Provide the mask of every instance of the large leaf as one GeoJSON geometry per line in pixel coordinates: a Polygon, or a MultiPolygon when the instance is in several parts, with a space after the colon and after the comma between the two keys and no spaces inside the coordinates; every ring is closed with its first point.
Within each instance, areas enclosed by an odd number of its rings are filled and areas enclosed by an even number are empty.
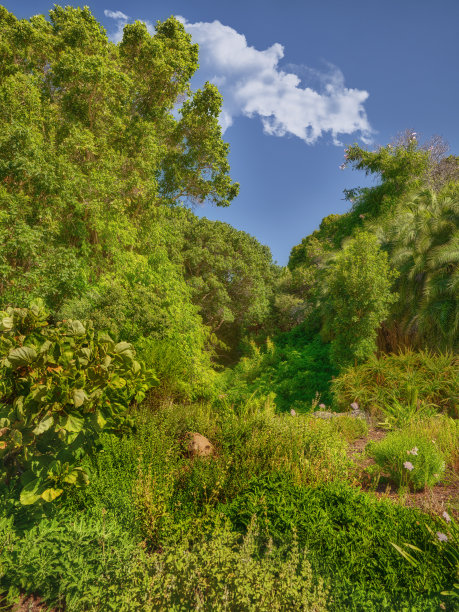
{"type": "Polygon", "coordinates": [[[41,495],[41,497],[44,501],[49,502],[53,501],[63,493],[63,489],[47,488],[41,495]]]}
{"type": "Polygon", "coordinates": [[[26,346],[22,346],[11,350],[8,355],[7,359],[11,366],[15,369],[26,365],[30,365],[37,358],[37,354],[34,348],[26,346]]]}
{"type": "Polygon", "coordinates": [[[87,398],[85,391],[82,389],[75,389],[73,393],[73,398],[75,407],[77,408],[81,407],[87,398]]]}
{"type": "Polygon", "coordinates": [[[39,435],[45,432],[53,425],[54,421],[53,415],[49,413],[47,413],[44,418],[40,421],[33,431],[34,435],[39,435]]]}
{"type": "Polygon", "coordinates": [[[14,324],[13,317],[8,316],[1,319],[0,320],[0,332],[4,332],[9,331],[12,329],[14,324]]]}
{"type": "Polygon", "coordinates": [[[64,429],[68,432],[76,433],[80,432],[83,428],[84,424],[84,419],[75,415],[68,415],[68,416],[63,426],[64,429]]]}
{"type": "Polygon", "coordinates": [[[40,498],[40,494],[37,492],[39,487],[40,482],[41,481],[37,478],[28,483],[28,484],[24,486],[20,494],[20,500],[21,504],[26,505],[30,505],[36,502],[40,498]]]}
{"type": "Polygon", "coordinates": [[[67,335],[76,336],[80,336],[85,335],[86,331],[86,330],[84,326],[80,321],[76,320],[68,320],[66,323],[66,331],[67,335]]]}
{"type": "Polygon", "coordinates": [[[123,359],[130,360],[134,358],[134,354],[132,345],[129,343],[125,342],[121,342],[117,344],[116,343],[114,350],[114,352],[120,355],[123,359]]]}

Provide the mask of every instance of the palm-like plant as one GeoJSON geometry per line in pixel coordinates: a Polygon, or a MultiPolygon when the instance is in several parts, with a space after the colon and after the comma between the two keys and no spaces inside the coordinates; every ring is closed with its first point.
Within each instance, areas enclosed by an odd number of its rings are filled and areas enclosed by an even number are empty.
{"type": "Polygon", "coordinates": [[[427,190],[416,194],[407,200],[383,220],[378,222],[377,232],[385,248],[389,251],[392,263],[400,272],[396,288],[400,296],[395,308],[394,316],[400,320],[405,330],[415,334],[419,343],[425,343],[436,348],[456,348],[459,340],[459,187],[457,184],[440,194],[427,190]]]}

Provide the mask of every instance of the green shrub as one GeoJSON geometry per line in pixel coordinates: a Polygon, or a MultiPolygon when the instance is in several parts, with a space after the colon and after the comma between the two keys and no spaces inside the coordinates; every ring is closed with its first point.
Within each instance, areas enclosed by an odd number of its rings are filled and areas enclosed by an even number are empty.
{"type": "Polygon", "coordinates": [[[445,457],[436,444],[423,433],[413,430],[403,430],[390,433],[381,441],[372,443],[368,446],[368,454],[374,458],[376,462],[390,477],[398,486],[405,485],[419,491],[427,486],[432,486],[440,480],[445,470],[445,457]]]}
{"type": "Polygon", "coordinates": [[[414,421],[405,428],[405,433],[412,435],[421,435],[432,442],[445,458],[446,464],[450,466],[456,474],[459,467],[459,421],[451,418],[445,415],[435,415],[435,416],[424,420],[414,421]]]}
{"type": "Polygon", "coordinates": [[[336,371],[330,364],[329,355],[329,345],[322,342],[319,336],[314,336],[311,340],[301,326],[299,328],[278,336],[272,340],[267,340],[264,351],[252,343],[249,355],[243,358],[233,369],[223,373],[223,388],[227,395],[228,401],[235,404],[244,403],[254,394],[264,397],[271,393],[275,393],[275,403],[278,410],[284,412],[294,409],[303,412],[311,412],[311,402],[319,396],[321,401],[328,403],[332,400],[329,391],[330,382],[336,371]]]}
{"type": "Polygon", "coordinates": [[[365,437],[368,433],[368,423],[362,418],[357,418],[346,415],[335,417],[330,421],[332,430],[335,430],[341,434],[347,442],[352,442],[359,438],[365,437]]]}
{"type": "Polygon", "coordinates": [[[0,542],[7,545],[1,551],[0,589],[6,591],[7,603],[13,603],[21,593],[36,593],[51,606],[64,606],[71,611],[110,610],[124,611],[139,610],[201,610],[205,609],[234,611],[303,610],[325,611],[326,595],[320,580],[314,580],[309,563],[295,541],[289,549],[279,549],[264,541],[254,524],[243,539],[221,521],[195,524],[192,536],[158,552],[147,554],[142,543],[137,543],[117,525],[101,517],[90,520],[81,517],[70,524],[64,515],[60,520],[44,521],[21,536],[15,535],[10,521],[0,518],[0,542]]]}
{"type": "Polygon", "coordinates": [[[423,351],[416,352],[408,350],[399,354],[384,355],[380,358],[372,357],[364,364],[346,370],[333,380],[332,389],[335,404],[338,409],[347,410],[351,402],[357,402],[361,407],[374,413],[385,414],[386,408],[397,402],[402,405],[409,405],[413,398],[413,390],[417,393],[416,403],[421,401],[423,406],[434,405],[438,410],[448,412],[452,417],[459,418],[459,357],[450,353],[436,354],[423,351]]]}
{"type": "Polygon", "coordinates": [[[295,486],[289,478],[269,475],[252,480],[240,495],[221,510],[230,517],[234,527],[245,533],[254,515],[258,517],[261,530],[270,534],[275,544],[289,545],[296,531],[300,548],[306,547],[313,572],[322,576],[333,598],[329,608],[338,611],[349,610],[378,612],[382,610],[409,610],[413,612],[436,611],[441,600],[439,592],[452,586],[456,577],[455,568],[451,567],[444,550],[436,546],[426,525],[434,532],[439,529],[437,523],[417,510],[404,507],[389,501],[383,501],[343,483],[324,484],[313,488],[295,486]],[[417,566],[412,568],[390,543],[409,542],[423,551],[417,566]]]}
{"type": "Polygon", "coordinates": [[[10,309],[0,313],[0,457],[3,463],[2,481],[21,481],[20,502],[26,506],[39,500],[49,502],[59,497],[67,486],[87,484],[88,474],[81,466],[81,458],[95,446],[103,428],[120,428],[126,421],[126,413],[131,401],[142,401],[151,379],[135,359],[132,346],[125,342],[116,344],[104,333],[95,334],[91,327],[71,320],[50,327],[41,302],[37,301],[28,309],[10,309]]]}

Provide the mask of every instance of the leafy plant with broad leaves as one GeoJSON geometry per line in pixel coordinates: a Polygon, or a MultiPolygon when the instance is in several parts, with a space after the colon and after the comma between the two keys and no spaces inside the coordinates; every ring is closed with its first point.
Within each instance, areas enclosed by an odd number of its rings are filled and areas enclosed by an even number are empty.
{"type": "Polygon", "coordinates": [[[94,332],[91,325],[74,320],[63,321],[54,326],[48,324],[48,314],[38,299],[27,308],[10,308],[0,313],[0,458],[2,465],[1,481],[20,487],[20,504],[29,505],[41,500],[50,502],[59,497],[67,486],[88,484],[88,474],[80,464],[83,456],[96,447],[101,430],[109,428],[117,429],[129,423],[128,408],[133,401],[142,401],[154,378],[135,358],[133,347],[127,342],[114,343],[107,334],[94,332]]]}

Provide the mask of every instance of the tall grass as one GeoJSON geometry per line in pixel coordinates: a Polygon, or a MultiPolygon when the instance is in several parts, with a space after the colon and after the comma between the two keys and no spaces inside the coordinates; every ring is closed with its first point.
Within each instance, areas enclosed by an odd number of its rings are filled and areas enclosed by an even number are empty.
{"type": "Polygon", "coordinates": [[[405,407],[413,404],[413,393],[416,393],[416,405],[421,410],[427,407],[434,407],[436,411],[446,413],[455,418],[459,418],[459,357],[451,353],[437,354],[422,351],[416,352],[409,350],[399,354],[384,355],[379,358],[373,357],[364,364],[346,370],[331,383],[336,408],[347,410],[351,402],[357,402],[363,408],[374,414],[384,415],[391,412],[391,408],[395,402],[405,407]]]}

